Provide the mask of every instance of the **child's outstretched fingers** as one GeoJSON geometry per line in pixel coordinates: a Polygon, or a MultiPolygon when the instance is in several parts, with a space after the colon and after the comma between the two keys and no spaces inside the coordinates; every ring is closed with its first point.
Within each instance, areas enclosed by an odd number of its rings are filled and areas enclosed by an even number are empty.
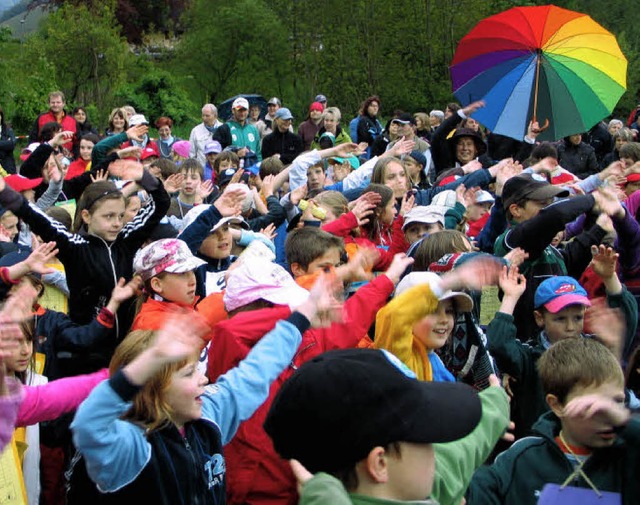
{"type": "Polygon", "coordinates": [[[172,363],[194,355],[200,351],[203,342],[201,337],[205,331],[198,323],[194,324],[194,318],[186,316],[169,318],[161,330],[157,332],[155,339],[152,345],[152,349],[156,357],[164,363],[172,363]]]}
{"type": "Polygon", "coordinates": [[[302,492],[302,488],[306,482],[312,478],[313,476],[300,462],[292,458],[289,462],[292,470],[296,479],[298,486],[298,492],[300,493],[302,492]]]}
{"type": "Polygon", "coordinates": [[[395,285],[399,282],[400,278],[407,268],[414,263],[414,258],[409,257],[404,253],[395,254],[391,264],[386,271],[385,274],[395,285]]]}

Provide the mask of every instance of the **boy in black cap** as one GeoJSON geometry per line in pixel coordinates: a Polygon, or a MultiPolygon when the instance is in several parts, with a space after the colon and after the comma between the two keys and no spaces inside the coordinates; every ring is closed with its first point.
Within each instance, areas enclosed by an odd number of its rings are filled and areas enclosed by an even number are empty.
{"type": "Polygon", "coordinates": [[[415,501],[458,505],[475,468],[482,464],[508,424],[508,406],[504,391],[499,387],[491,387],[479,394],[465,384],[422,382],[392,354],[383,350],[354,349],[327,352],[306,363],[282,386],[265,421],[265,429],[273,440],[275,448],[283,458],[295,458],[311,472],[322,472],[304,485],[301,504],[311,497],[319,503],[394,503],[415,501]]]}
{"type": "Polygon", "coordinates": [[[569,195],[568,190],[549,184],[542,176],[535,174],[521,174],[510,179],[505,183],[502,195],[503,205],[510,227],[497,238],[494,247],[494,255],[504,256],[517,247],[522,248],[529,256],[519,268],[527,281],[527,289],[519,301],[513,314],[518,331],[518,338],[525,342],[533,337],[536,326],[533,316],[533,299],[536,289],[543,280],[553,275],[569,275],[578,279],[591,261],[591,245],[599,245],[606,235],[606,231],[597,224],[578,237],[563,250],[556,249],[551,243],[556,234],[564,229],[565,225],[584,213],[594,210],[614,216],[620,209],[624,218],[624,210],[614,195],[598,192],[553,202],[554,197],[565,197],[569,195]]]}

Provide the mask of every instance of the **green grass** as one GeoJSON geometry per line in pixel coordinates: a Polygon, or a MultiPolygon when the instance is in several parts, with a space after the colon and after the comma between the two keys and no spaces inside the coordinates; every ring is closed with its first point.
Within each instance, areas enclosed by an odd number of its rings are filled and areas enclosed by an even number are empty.
{"type": "Polygon", "coordinates": [[[498,297],[498,288],[494,285],[489,287],[485,287],[482,292],[480,323],[482,325],[488,325],[494,317],[499,308],[500,304],[498,297]]]}

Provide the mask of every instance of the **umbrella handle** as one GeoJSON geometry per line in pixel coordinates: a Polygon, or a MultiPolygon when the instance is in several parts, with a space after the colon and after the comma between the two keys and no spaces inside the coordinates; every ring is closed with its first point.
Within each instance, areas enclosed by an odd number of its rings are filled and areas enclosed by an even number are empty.
{"type": "MultiPolygon", "coordinates": [[[[545,118],[545,123],[540,127],[536,129],[532,130],[535,133],[539,133],[545,130],[549,127],[550,123],[548,117],[546,120],[545,118]]],[[[535,116],[532,118],[532,122],[537,122],[537,120],[535,116]]]]}

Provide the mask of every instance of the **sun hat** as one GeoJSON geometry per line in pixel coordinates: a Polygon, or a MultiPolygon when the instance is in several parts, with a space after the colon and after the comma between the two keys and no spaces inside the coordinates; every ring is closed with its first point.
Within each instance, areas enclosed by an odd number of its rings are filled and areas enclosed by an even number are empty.
{"type": "Polygon", "coordinates": [[[136,253],[133,263],[134,273],[139,276],[145,281],[163,272],[176,273],[182,273],[194,270],[200,266],[206,264],[206,262],[194,256],[185,242],[174,238],[164,239],[153,242],[136,253]]]}

